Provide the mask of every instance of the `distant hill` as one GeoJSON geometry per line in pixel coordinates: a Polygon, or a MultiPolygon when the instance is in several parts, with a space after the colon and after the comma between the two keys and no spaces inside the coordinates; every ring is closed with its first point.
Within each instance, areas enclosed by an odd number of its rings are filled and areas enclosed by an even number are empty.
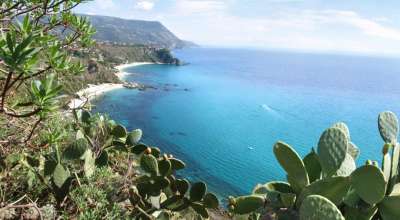
{"type": "Polygon", "coordinates": [[[170,48],[180,48],[194,46],[196,45],[194,43],[182,40],[176,36],[163,25],[160,22],[156,21],[130,20],[107,16],[89,15],[81,15],[88,17],[95,28],[96,28],[97,32],[94,36],[96,40],[113,42],[131,44],[136,44],[149,45],[157,47],[170,48]]]}

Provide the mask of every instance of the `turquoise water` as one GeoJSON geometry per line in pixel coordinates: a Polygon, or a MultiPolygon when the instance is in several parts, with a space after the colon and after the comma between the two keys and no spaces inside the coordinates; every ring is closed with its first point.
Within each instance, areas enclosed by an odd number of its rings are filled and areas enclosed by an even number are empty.
{"type": "Polygon", "coordinates": [[[103,99],[99,100],[95,111],[107,113],[130,129],[140,128],[144,129],[144,141],[173,154],[187,162],[188,168],[182,175],[188,176],[191,180],[205,180],[211,189],[223,196],[248,193],[255,184],[285,178],[284,173],[272,154],[272,146],[278,140],[282,140],[290,144],[303,156],[315,146],[323,130],[338,121],[345,121],[350,128],[352,141],[361,148],[361,157],[357,160],[358,164],[364,163],[366,159],[379,160],[382,143],[377,128],[377,116],[380,111],[389,110],[400,113],[400,59],[341,55],[317,54],[231,49],[213,49],[197,48],[176,51],[176,56],[191,63],[185,66],[146,65],[125,69],[126,72],[135,73],[126,77],[127,81],[134,80],[155,86],[159,89],[142,91],[122,89],[107,93],[103,99]]]}

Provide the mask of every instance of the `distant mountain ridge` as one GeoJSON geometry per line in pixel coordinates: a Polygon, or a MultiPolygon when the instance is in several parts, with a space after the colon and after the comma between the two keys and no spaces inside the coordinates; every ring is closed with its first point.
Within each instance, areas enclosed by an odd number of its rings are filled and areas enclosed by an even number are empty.
{"type": "Polygon", "coordinates": [[[107,16],[91,15],[82,14],[82,16],[87,16],[97,31],[93,38],[100,41],[104,41],[129,44],[139,44],[157,47],[168,48],[173,49],[194,46],[196,45],[192,42],[181,40],[176,36],[162,24],[157,21],[131,20],[107,16]]]}

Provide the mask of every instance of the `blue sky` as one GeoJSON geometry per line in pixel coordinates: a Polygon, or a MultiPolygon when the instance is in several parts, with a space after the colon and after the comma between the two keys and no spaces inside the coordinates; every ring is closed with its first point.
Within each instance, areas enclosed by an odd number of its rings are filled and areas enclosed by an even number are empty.
{"type": "Polygon", "coordinates": [[[235,47],[278,48],[319,51],[332,51],[366,53],[383,54],[400,54],[400,1],[390,0],[380,1],[362,0],[223,0],[95,0],[78,7],[75,12],[83,13],[114,16],[129,19],[159,20],[180,38],[193,41],[199,44],[212,46],[235,47]]]}

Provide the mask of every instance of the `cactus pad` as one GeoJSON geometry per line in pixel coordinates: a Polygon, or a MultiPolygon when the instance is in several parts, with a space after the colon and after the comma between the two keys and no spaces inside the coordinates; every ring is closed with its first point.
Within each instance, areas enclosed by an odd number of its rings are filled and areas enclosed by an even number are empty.
{"type": "Polygon", "coordinates": [[[78,159],[84,154],[88,147],[88,142],[85,138],[82,138],[78,139],[71,145],[66,148],[63,153],[63,157],[66,159],[70,160],[74,160],[78,159]]]}
{"type": "Polygon", "coordinates": [[[108,164],[108,155],[107,151],[103,150],[96,160],[95,161],[96,166],[101,167],[107,166],[108,164]]]}
{"type": "Polygon", "coordinates": [[[143,170],[155,176],[158,175],[159,170],[158,169],[158,164],[157,160],[153,155],[149,154],[145,154],[141,157],[140,164],[143,170]]]}
{"type": "Polygon", "coordinates": [[[382,218],[382,220],[396,220],[400,219],[400,196],[396,195],[398,196],[389,196],[384,198],[382,202],[378,205],[379,209],[379,212],[382,218]]]}
{"type": "Polygon", "coordinates": [[[379,202],[384,198],[386,190],[386,183],[384,175],[381,170],[377,167],[373,165],[365,165],[356,169],[351,175],[352,185],[359,196],[363,200],[371,205],[373,205],[379,202]]]}
{"type": "Polygon", "coordinates": [[[207,190],[206,184],[202,182],[198,182],[193,184],[190,190],[190,200],[193,201],[200,201],[204,197],[207,190]]]}
{"type": "Polygon", "coordinates": [[[64,168],[61,164],[57,164],[54,170],[53,177],[53,181],[55,185],[59,188],[61,188],[66,181],[70,176],[70,175],[69,171],[64,168]]]}
{"type": "Polygon", "coordinates": [[[255,195],[251,195],[249,196],[245,196],[237,197],[235,200],[236,204],[234,206],[233,212],[241,215],[250,213],[262,207],[264,207],[263,206],[265,202],[264,198],[261,196],[255,195]]]}
{"type": "Polygon", "coordinates": [[[269,182],[263,185],[259,184],[254,188],[253,193],[253,194],[264,195],[271,205],[272,206],[279,208],[287,207],[291,207],[296,197],[293,190],[289,184],[285,182],[275,181],[271,182],[269,182]]]}
{"type": "Polygon", "coordinates": [[[207,219],[209,216],[208,212],[205,207],[201,204],[196,202],[192,202],[190,205],[194,211],[200,215],[204,218],[207,219]]]}
{"type": "Polygon", "coordinates": [[[95,159],[92,150],[88,149],[87,149],[83,157],[84,157],[84,170],[85,176],[89,178],[90,177],[94,174],[95,170],[95,159]]]}
{"type": "Polygon", "coordinates": [[[345,159],[341,165],[341,167],[337,170],[336,174],[339,176],[347,176],[351,175],[352,172],[356,169],[356,165],[354,160],[352,156],[348,154],[347,153],[345,159]]]}
{"type": "Polygon", "coordinates": [[[303,162],[307,171],[308,176],[311,183],[321,178],[321,168],[322,170],[318,157],[318,155],[312,149],[312,152],[311,152],[304,157],[303,162]]]}
{"type": "Polygon", "coordinates": [[[172,167],[173,170],[177,170],[184,169],[186,165],[185,164],[184,162],[178,159],[174,158],[170,158],[169,160],[170,160],[172,167]]]}
{"type": "Polygon", "coordinates": [[[285,193],[292,193],[293,191],[288,183],[279,181],[271,181],[273,182],[269,182],[263,185],[259,184],[253,189],[253,194],[266,194],[269,192],[273,191],[285,193]]]}
{"type": "Polygon", "coordinates": [[[126,136],[127,134],[126,128],[120,125],[116,125],[113,129],[111,133],[113,133],[111,134],[117,138],[122,138],[126,136]]]}
{"type": "Polygon", "coordinates": [[[204,196],[203,200],[205,207],[208,208],[217,209],[219,207],[219,203],[217,198],[214,194],[210,193],[208,193],[204,196]]]}
{"type": "Polygon", "coordinates": [[[343,131],[337,128],[329,128],[324,131],[320,138],[318,145],[318,156],[319,156],[322,169],[327,176],[331,176],[338,170],[345,159],[347,151],[348,143],[349,142],[346,136],[343,131]]]}
{"type": "Polygon", "coordinates": [[[129,146],[133,146],[137,144],[140,140],[142,136],[142,130],[140,129],[136,129],[134,130],[128,134],[126,141],[126,144],[129,146]]]}
{"type": "Polygon", "coordinates": [[[349,141],[350,139],[350,134],[348,126],[343,122],[338,122],[332,125],[333,128],[337,128],[343,131],[349,141]]]}
{"type": "Polygon", "coordinates": [[[347,153],[351,155],[355,161],[357,159],[360,153],[360,152],[359,148],[354,144],[355,143],[349,142],[348,146],[347,153]]]}
{"type": "Polygon", "coordinates": [[[387,111],[379,114],[378,121],[378,126],[380,134],[385,143],[390,143],[394,144],[397,142],[397,138],[399,130],[398,124],[398,120],[396,116],[393,112],[387,111]]]}
{"type": "Polygon", "coordinates": [[[311,195],[307,197],[306,197],[303,202],[300,209],[300,220],[323,220],[321,219],[328,220],[345,220],[345,219],[338,208],[330,201],[326,198],[318,195],[311,195]]]}
{"type": "Polygon", "coordinates": [[[273,150],[276,157],[278,161],[283,168],[291,178],[292,181],[295,181],[295,184],[302,188],[308,185],[309,183],[308,175],[305,167],[303,162],[299,156],[294,149],[289,146],[288,144],[281,142],[277,142],[274,146],[273,150]]]}
{"type": "Polygon", "coordinates": [[[176,187],[178,191],[180,194],[181,195],[185,195],[189,188],[190,184],[186,179],[177,179],[175,182],[176,187]]]}
{"type": "Polygon", "coordinates": [[[328,199],[335,204],[338,205],[341,203],[348,192],[350,187],[350,178],[346,177],[336,176],[337,177],[332,177],[319,180],[311,184],[304,189],[300,195],[297,201],[297,207],[299,207],[305,198],[310,195],[319,195],[323,196],[328,199]]]}
{"type": "Polygon", "coordinates": [[[163,176],[168,176],[166,175],[170,174],[171,168],[171,162],[167,159],[163,158],[165,159],[163,159],[159,161],[158,162],[159,173],[163,176]]]}

